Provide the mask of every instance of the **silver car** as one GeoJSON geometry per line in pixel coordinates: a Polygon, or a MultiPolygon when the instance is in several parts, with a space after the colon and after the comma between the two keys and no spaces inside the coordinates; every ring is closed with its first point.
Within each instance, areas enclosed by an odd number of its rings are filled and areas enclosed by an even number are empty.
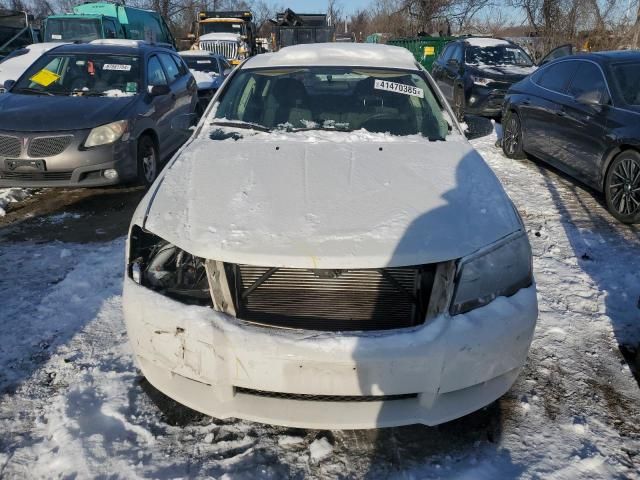
{"type": "Polygon", "coordinates": [[[176,118],[189,116],[194,112],[198,102],[196,82],[185,63],[175,52],[138,41],[104,40],[82,45],[72,44],[54,48],[38,59],[17,81],[9,80],[4,83],[8,92],[0,97],[0,186],[89,186],[110,185],[128,181],[137,181],[149,186],[157,176],[162,162],[186,140],[185,128],[171,128],[176,118]]]}

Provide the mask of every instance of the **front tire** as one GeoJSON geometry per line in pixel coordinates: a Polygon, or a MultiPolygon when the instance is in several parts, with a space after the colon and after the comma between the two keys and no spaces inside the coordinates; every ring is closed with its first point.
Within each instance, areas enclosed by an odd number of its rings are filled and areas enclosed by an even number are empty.
{"type": "Polygon", "coordinates": [[[156,178],[159,172],[159,158],[157,146],[151,137],[146,135],[139,138],[137,152],[138,176],[138,182],[146,188],[150,187],[156,178]]]}
{"type": "Polygon", "coordinates": [[[521,122],[518,114],[510,111],[504,120],[503,125],[502,148],[506,157],[513,159],[523,159],[527,157],[523,149],[523,135],[521,122]]]}
{"type": "Polygon", "coordinates": [[[640,223],[640,153],[630,150],[621,153],[613,160],[606,174],[604,186],[604,190],[607,208],[614,217],[623,223],[629,224],[640,223]]]}

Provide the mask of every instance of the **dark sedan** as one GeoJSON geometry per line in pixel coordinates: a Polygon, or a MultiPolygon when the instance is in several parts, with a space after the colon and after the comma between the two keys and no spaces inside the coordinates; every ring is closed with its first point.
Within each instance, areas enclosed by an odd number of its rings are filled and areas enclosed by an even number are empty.
{"type": "Polygon", "coordinates": [[[628,51],[583,54],[561,58],[545,65],[528,78],[516,84],[509,90],[504,107],[504,128],[502,146],[506,155],[511,158],[522,158],[528,153],[551,164],[603,193],[609,210],[617,219],[625,223],[636,223],[640,221],[640,53],[628,51]]]}
{"type": "Polygon", "coordinates": [[[501,114],[504,96],[509,87],[534,71],[535,67],[531,59],[523,49],[516,44],[507,40],[489,37],[465,37],[448,44],[432,67],[432,76],[452,106],[458,120],[462,121],[465,114],[473,114],[493,117],[501,114]]]}
{"type": "Polygon", "coordinates": [[[50,50],[32,64],[18,80],[4,82],[8,92],[0,96],[0,186],[88,186],[109,185],[127,181],[137,181],[148,186],[154,181],[164,160],[184,142],[186,136],[184,128],[172,128],[172,122],[179,117],[193,115],[197,102],[197,84],[180,56],[167,49],[131,40],[105,40],[84,44],[63,45],[50,50]]]}

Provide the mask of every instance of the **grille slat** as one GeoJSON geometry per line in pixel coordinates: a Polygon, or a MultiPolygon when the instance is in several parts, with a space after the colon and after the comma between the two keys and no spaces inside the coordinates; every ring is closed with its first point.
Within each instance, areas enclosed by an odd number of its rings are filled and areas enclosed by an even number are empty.
{"type": "Polygon", "coordinates": [[[413,326],[423,322],[431,290],[435,265],[381,269],[319,270],[280,268],[264,279],[270,268],[244,265],[229,265],[229,278],[235,279],[233,294],[238,318],[262,324],[290,328],[331,331],[380,330],[413,326]]]}
{"type": "Polygon", "coordinates": [[[34,138],[29,144],[28,151],[28,156],[37,158],[54,156],[63,152],[71,143],[74,137],[70,135],[66,135],[64,136],[54,136],[34,138]]]}
{"type": "Polygon", "coordinates": [[[4,135],[0,135],[0,156],[9,157],[19,157],[21,153],[21,140],[17,137],[4,135]]]}
{"type": "Polygon", "coordinates": [[[2,171],[0,174],[0,178],[25,181],[63,181],[70,180],[72,175],[72,171],[44,172],[18,172],[2,171]]]}
{"type": "Polygon", "coordinates": [[[416,393],[392,395],[364,395],[360,396],[352,395],[328,395],[298,394],[257,390],[241,387],[235,387],[235,393],[240,394],[251,395],[255,396],[288,400],[310,401],[323,402],[373,402],[392,401],[414,399],[419,395],[416,393]]]}

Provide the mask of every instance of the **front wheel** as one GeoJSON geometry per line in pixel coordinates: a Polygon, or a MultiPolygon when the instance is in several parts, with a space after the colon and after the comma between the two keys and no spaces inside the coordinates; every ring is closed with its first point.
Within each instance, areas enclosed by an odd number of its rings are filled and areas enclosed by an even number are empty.
{"type": "Polygon", "coordinates": [[[138,156],[137,160],[138,166],[138,179],[139,183],[147,188],[153,183],[159,172],[159,167],[158,150],[152,138],[145,135],[138,140],[138,156]]]}
{"type": "Polygon", "coordinates": [[[635,151],[625,151],[618,155],[612,162],[605,178],[604,190],[607,208],[615,218],[624,223],[640,223],[640,154],[635,151]]]}
{"type": "Polygon", "coordinates": [[[523,149],[523,135],[521,123],[518,114],[514,112],[509,112],[506,117],[503,124],[502,148],[504,153],[508,158],[515,159],[523,159],[527,157],[523,149]]]}

